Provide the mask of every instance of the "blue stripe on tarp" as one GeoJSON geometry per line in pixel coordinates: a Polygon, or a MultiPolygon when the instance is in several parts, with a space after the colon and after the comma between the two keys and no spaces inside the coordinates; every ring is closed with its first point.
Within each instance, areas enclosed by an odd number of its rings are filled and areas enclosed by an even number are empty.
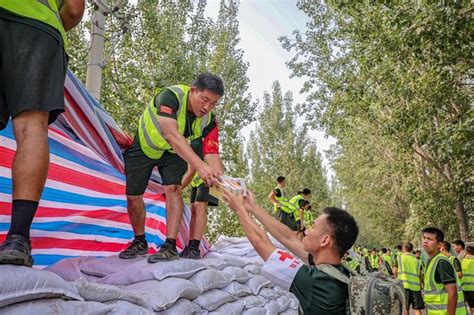
{"type": "MultiPolygon", "coordinates": [[[[62,255],[42,254],[34,254],[33,257],[34,261],[34,265],[46,266],[51,265],[63,259],[70,258],[76,258],[81,256],[72,256],[62,255]]],[[[102,256],[96,256],[99,257],[104,257],[102,256]]]]}
{"type": "MultiPolygon", "coordinates": [[[[125,181],[125,175],[121,173],[116,169],[110,165],[87,156],[78,151],[72,149],[55,140],[48,138],[50,150],[50,153],[62,158],[69,160],[88,168],[92,170],[107,174],[125,181]]],[[[9,122],[7,126],[4,130],[0,131],[0,136],[4,136],[7,138],[15,140],[12,128],[12,124],[9,122]]]]}

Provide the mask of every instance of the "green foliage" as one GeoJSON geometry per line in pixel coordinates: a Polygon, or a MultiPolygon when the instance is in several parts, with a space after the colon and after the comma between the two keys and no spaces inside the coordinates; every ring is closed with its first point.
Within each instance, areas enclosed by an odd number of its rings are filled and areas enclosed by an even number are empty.
{"type": "Polygon", "coordinates": [[[311,122],[338,139],[338,145],[333,150],[333,166],[337,176],[337,198],[355,214],[362,227],[362,239],[382,242],[388,245],[400,242],[404,239],[415,240],[419,238],[420,228],[431,224],[444,229],[449,239],[458,238],[469,239],[474,220],[472,204],[473,196],[473,159],[472,66],[472,3],[468,1],[426,3],[405,1],[385,2],[300,1],[298,5],[311,19],[304,34],[294,31],[294,38],[282,38],[283,47],[297,51],[295,57],[288,63],[294,75],[307,78],[304,89],[309,95],[301,112],[311,122]]]}
{"type": "Polygon", "coordinates": [[[288,92],[283,95],[280,84],[277,80],[273,85],[271,96],[268,92],[264,96],[264,103],[258,117],[256,131],[251,134],[248,147],[248,156],[250,160],[250,169],[251,179],[249,187],[253,191],[258,204],[267,205],[269,210],[272,206],[267,199],[268,195],[277,184],[275,179],[280,175],[286,176],[287,192],[291,197],[304,188],[309,188],[312,192],[312,207],[315,211],[328,204],[329,197],[325,174],[320,155],[317,151],[316,143],[308,137],[306,127],[296,127],[296,114],[293,109],[292,93],[288,92]]]}

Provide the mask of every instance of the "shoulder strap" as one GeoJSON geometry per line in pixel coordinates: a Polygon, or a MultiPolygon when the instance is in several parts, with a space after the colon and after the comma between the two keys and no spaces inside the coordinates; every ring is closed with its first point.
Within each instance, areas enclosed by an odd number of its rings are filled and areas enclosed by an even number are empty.
{"type": "Polygon", "coordinates": [[[348,284],[350,280],[350,278],[333,266],[329,264],[320,264],[315,266],[317,269],[325,273],[335,279],[341,282],[348,284]]]}

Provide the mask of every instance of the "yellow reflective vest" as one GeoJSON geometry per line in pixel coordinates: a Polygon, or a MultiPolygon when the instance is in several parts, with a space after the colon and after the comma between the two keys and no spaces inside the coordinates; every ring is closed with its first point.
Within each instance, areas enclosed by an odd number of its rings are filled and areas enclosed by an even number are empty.
{"type": "Polygon", "coordinates": [[[474,291],[474,255],[466,255],[462,261],[461,263],[463,275],[462,287],[463,291],[474,291]]]}
{"type": "MultiPolygon", "coordinates": [[[[159,121],[158,109],[156,107],[154,103],[155,97],[164,89],[157,89],[154,96],[146,108],[140,119],[138,128],[139,140],[142,151],[151,159],[159,159],[166,150],[174,153],[170,145],[164,138],[159,121]]],[[[178,132],[182,135],[184,135],[186,128],[187,119],[186,115],[187,111],[187,104],[190,87],[183,85],[174,85],[176,86],[165,87],[175,94],[179,102],[179,106],[177,116],[178,132]]],[[[202,117],[196,117],[191,127],[191,133],[187,138],[190,142],[193,140],[201,137],[203,131],[211,122],[212,113],[210,112],[202,117]]]]}
{"type": "Polygon", "coordinates": [[[65,47],[66,45],[66,35],[60,15],[59,10],[62,4],[63,0],[0,0],[0,7],[20,16],[37,20],[50,26],[59,31],[63,40],[65,47]]]}
{"type": "Polygon", "coordinates": [[[421,289],[420,283],[421,263],[414,255],[406,253],[399,253],[397,258],[398,266],[398,277],[403,283],[403,287],[412,291],[420,291],[421,289]]]}
{"type": "Polygon", "coordinates": [[[293,207],[293,214],[295,222],[296,222],[300,221],[300,217],[301,211],[299,206],[299,202],[300,200],[304,200],[304,197],[300,194],[298,194],[291,198],[289,202],[291,207],[293,207]]]}
{"type": "MultiPolygon", "coordinates": [[[[439,252],[436,256],[431,259],[426,270],[424,281],[424,302],[425,300],[428,315],[445,315],[447,311],[448,301],[448,294],[445,288],[444,284],[435,282],[435,271],[439,262],[443,260],[449,261],[450,260],[439,252]]],[[[459,281],[456,276],[457,296],[456,315],[462,315],[467,314],[466,308],[464,302],[464,296],[459,281]]]]}

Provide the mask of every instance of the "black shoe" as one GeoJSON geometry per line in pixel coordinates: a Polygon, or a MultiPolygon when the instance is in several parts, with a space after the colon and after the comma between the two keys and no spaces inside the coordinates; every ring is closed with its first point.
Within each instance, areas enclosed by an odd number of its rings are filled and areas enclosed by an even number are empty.
{"type": "Polygon", "coordinates": [[[127,249],[119,253],[119,258],[124,259],[131,259],[135,258],[139,255],[144,255],[148,254],[148,245],[146,239],[145,241],[139,240],[134,239],[127,249]]]}
{"type": "Polygon", "coordinates": [[[196,259],[194,260],[201,259],[201,257],[200,250],[197,248],[187,246],[179,255],[179,257],[184,258],[191,259],[196,259]]]}
{"type": "Polygon", "coordinates": [[[158,252],[148,257],[148,262],[150,263],[154,263],[162,261],[170,261],[179,259],[178,253],[176,247],[168,243],[165,243],[160,249],[158,252]]]}
{"type": "Polygon", "coordinates": [[[31,255],[31,243],[23,235],[13,235],[9,235],[4,242],[0,247],[0,264],[9,264],[26,266],[31,268],[33,264],[33,259],[31,255]]]}

